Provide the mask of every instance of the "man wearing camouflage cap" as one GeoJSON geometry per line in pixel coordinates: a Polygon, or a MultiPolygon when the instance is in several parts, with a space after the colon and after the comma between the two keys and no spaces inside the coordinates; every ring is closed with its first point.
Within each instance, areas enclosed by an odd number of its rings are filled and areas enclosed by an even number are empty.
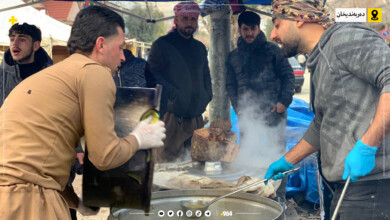
{"type": "Polygon", "coordinates": [[[212,98],[212,92],[210,74],[207,56],[207,51],[203,43],[193,38],[194,33],[198,27],[198,19],[200,12],[198,5],[192,2],[184,2],[177,4],[174,8],[175,17],[174,22],[175,26],[173,30],[165,36],[161,37],[154,42],[151,48],[150,55],[148,59],[152,72],[158,83],[163,85],[163,91],[160,110],[160,115],[162,119],[166,124],[167,131],[163,149],[159,149],[156,158],[157,162],[173,161],[179,158],[185,152],[183,147],[189,147],[191,142],[193,131],[204,126],[203,121],[202,114],[205,110],[207,105],[212,98]]]}
{"type": "Polygon", "coordinates": [[[279,160],[271,164],[266,174],[266,178],[274,176],[275,179],[283,177],[282,172],[292,168],[296,164],[307,156],[320,150],[320,169],[323,176],[335,189],[331,206],[331,210],[333,214],[346,180],[350,177],[351,181],[338,214],[339,219],[390,219],[390,153],[390,139],[388,135],[390,130],[390,51],[385,42],[377,32],[359,23],[334,23],[326,13],[320,1],[316,0],[275,0],[272,2],[274,27],[270,38],[280,44],[283,53],[289,57],[301,53],[309,54],[307,65],[311,73],[311,103],[314,110],[315,116],[303,138],[294,148],[279,160]]]}

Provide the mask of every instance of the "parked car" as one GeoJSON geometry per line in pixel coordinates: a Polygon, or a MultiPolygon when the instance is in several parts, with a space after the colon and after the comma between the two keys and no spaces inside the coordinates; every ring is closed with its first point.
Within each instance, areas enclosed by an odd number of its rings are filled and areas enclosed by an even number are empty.
{"type": "Polygon", "coordinates": [[[301,92],[304,81],[304,70],[301,65],[300,65],[295,57],[289,57],[288,60],[293,70],[295,78],[295,91],[296,93],[300,93],[301,92]]]}

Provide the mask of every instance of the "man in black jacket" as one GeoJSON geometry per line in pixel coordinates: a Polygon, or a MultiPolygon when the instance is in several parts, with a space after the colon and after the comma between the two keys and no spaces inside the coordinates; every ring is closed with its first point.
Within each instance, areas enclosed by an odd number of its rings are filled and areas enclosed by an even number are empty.
{"type": "Polygon", "coordinates": [[[185,146],[189,146],[193,131],[204,126],[203,121],[202,114],[205,110],[207,105],[212,98],[212,92],[210,74],[207,57],[207,51],[204,45],[200,41],[193,39],[193,33],[197,30],[200,10],[197,4],[192,2],[184,2],[178,4],[174,7],[175,17],[175,29],[165,36],[162,36],[153,43],[148,60],[157,83],[163,85],[163,91],[160,110],[160,116],[165,123],[166,127],[166,137],[163,148],[158,149],[156,160],[160,162],[176,160],[183,152],[185,146]]]}
{"type": "MultiPolygon", "coordinates": [[[[249,157],[258,151],[260,157],[264,154],[273,154],[272,151],[281,155],[285,152],[286,146],[285,138],[286,120],[286,110],[292,101],[295,80],[292,68],[287,59],[283,56],[279,47],[275,43],[268,42],[264,34],[260,29],[260,16],[253,12],[245,11],[239,15],[238,22],[240,36],[237,43],[237,48],[229,54],[227,64],[227,71],[226,88],[231,102],[240,122],[240,140],[243,157],[249,157]],[[249,149],[253,146],[252,133],[255,133],[256,137],[264,137],[267,146],[272,146],[273,150],[265,152],[255,143],[257,149],[249,149]],[[254,124],[257,130],[252,130],[254,124]],[[244,138],[246,133],[249,138],[244,138]],[[249,120],[249,124],[244,122],[249,120]]],[[[277,192],[277,196],[283,201],[285,197],[285,187],[287,182],[283,181],[277,192]]]]}
{"type": "Polygon", "coordinates": [[[12,90],[15,87],[23,80],[28,77],[53,64],[52,60],[44,50],[40,47],[41,39],[41,30],[35,26],[25,23],[22,24],[16,23],[9,29],[10,44],[10,48],[5,52],[3,60],[0,67],[0,79],[3,81],[0,84],[0,107],[8,95],[12,90]]]}
{"type": "Polygon", "coordinates": [[[262,114],[266,125],[271,126],[275,126],[281,122],[286,116],[285,112],[287,108],[291,103],[294,89],[294,79],[293,71],[288,61],[282,54],[278,46],[274,43],[268,42],[264,34],[260,29],[260,17],[254,12],[247,11],[240,14],[238,20],[240,36],[237,43],[237,48],[229,54],[227,65],[227,73],[226,88],[233,107],[236,113],[240,114],[246,103],[243,103],[244,96],[249,96],[249,99],[254,100],[260,113],[262,114]]]}
{"type": "Polygon", "coordinates": [[[114,80],[117,87],[147,87],[151,88],[156,86],[155,80],[150,70],[150,66],[145,60],[141,58],[135,57],[131,51],[125,48],[123,51],[126,60],[120,64],[121,66],[114,76],[114,80]]]}

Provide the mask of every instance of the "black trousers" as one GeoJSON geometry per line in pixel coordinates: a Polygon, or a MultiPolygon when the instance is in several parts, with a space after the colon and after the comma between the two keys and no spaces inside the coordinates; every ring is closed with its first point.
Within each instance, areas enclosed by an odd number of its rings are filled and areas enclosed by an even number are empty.
{"type": "MultiPolygon", "coordinates": [[[[390,179],[385,180],[365,181],[360,182],[350,183],[347,190],[342,203],[339,210],[337,219],[340,220],[366,220],[364,219],[375,220],[390,219],[390,179]]],[[[335,183],[335,194],[332,200],[331,205],[331,214],[332,216],[336,206],[339,199],[344,186],[344,184],[339,183],[335,183]]]]}

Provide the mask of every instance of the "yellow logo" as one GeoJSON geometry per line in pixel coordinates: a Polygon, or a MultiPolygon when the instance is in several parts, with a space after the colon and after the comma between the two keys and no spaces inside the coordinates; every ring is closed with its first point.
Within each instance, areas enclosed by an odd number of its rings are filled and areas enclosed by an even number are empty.
{"type": "Polygon", "coordinates": [[[13,26],[18,20],[13,16],[12,15],[10,20],[9,18],[9,23],[10,21],[13,26]]]}
{"type": "Polygon", "coordinates": [[[368,22],[382,22],[382,8],[368,8],[367,11],[367,16],[368,22]]]}

